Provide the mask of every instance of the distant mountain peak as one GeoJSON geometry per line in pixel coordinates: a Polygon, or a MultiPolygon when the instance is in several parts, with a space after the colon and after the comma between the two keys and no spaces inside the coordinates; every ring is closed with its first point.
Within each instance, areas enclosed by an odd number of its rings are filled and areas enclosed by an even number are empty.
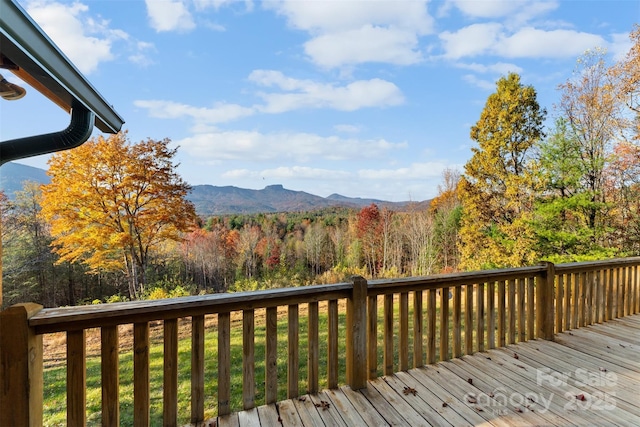
{"type": "Polygon", "coordinates": [[[266,186],[264,190],[280,191],[285,190],[282,184],[274,184],[274,185],[270,185],[266,186]]]}

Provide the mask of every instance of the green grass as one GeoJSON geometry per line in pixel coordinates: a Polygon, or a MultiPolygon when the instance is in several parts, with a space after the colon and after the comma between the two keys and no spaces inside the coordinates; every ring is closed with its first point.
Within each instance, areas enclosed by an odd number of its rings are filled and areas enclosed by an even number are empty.
{"type": "MultiPolygon", "coordinates": [[[[66,365],[44,369],[44,424],[48,426],[66,426],[66,365]]],[[[208,327],[205,336],[205,418],[216,416],[217,407],[217,327],[208,327]]],[[[153,340],[150,350],[150,404],[151,426],[162,425],[163,344],[160,340],[153,340]]],[[[180,424],[188,424],[190,417],[191,383],[191,338],[180,340],[178,350],[179,357],[178,374],[178,411],[180,424]]],[[[120,421],[123,426],[133,425],[133,352],[129,350],[120,353],[120,421]]],[[[87,426],[101,425],[101,369],[99,356],[87,357],[87,426]]],[[[232,322],[231,335],[231,407],[233,411],[242,410],[242,326],[232,322]]],[[[265,404],[265,343],[266,329],[263,317],[255,322],[255,351],[256,405],[265,404]]],[[[286,317],[278,320],[278,400],[286,400],[288,337],[286,317]]],[[[299,321],[299,391],[304,394],[307,389],[308,324],[307,316],[300,314],[299,321]]],[[[320,313],[319,318],[319,385],[321,389],[327,387],[327,315],[320,313]]],[[[339,355],[345,355],[345,313],[339,313],[339,355]]],[[[345,363],[344,357],[339,357],[340,383],[344,383],[345,363]]]]}
{"type": "MultiPolygon", "coordinates": [[[[49,426],[66,425],[66,367],[62,365],[44,369],[44,423],[49,426]]],[[[217,326],[207,327],[205,338],[205,418],[215,417],[217,409],[217,326]]],[[[163,344],[161,338],[153,338],[150,350],[150,403],[151,425],[162,425],[163,344]]],[[[179,340],[178,393],[178,405],[179,423],[186,424],[190,419],[191,383],[191,339],[187,338],[179,340]]],[[[238,315],[231,323],[231,410],[242,410],[242,323],[238,315]]],[[[122,426],[133,425],[133,353],[130,348],[120,352],[120,413],[122,426]]],[[[101,425],[101,385],[100,356],[92,356],[87,358],[87,425],[101,425]]],[[[265,340],[266,330],[264,318],[265,310],[256,310],[255,333],[255,405],[265,404],[265,340]]],[[[278,317],[278,400],[286,400],[288,343],[287,319],[285,314],[278,317]]],[[[307,391],[308,321],[303,304],[299,319],[299,390],[301,394],[307,391]]],[[[319,389],[327,388],[327,315],[322,303],[319,314],[319,389]]],[[[346,313],[341,309],[339,315],[339,384],[345,384],[346,313]]],[[[378,326],[377,330],[378,352],[378,376],[383,375],[383,297],[378,299],[378,326]]],[[[397,295],[394,299],[394,372],[398,367],[399,301],[397,295]]],[[[413,300],[409,297],[409,366],[413,367],[413,300]]],[[[439,320],[440,310],[438,297],[436,305],[436,359],[439,359],[438,351],[440,328],[439,320]]],[[[452,306],[449,312],[449,356],[451,352],[452,306]]],[[[427,310],[426,297],[423,303],[423,310],[427,310]]],[[[465,330],[463,315],[461,327],[465,330]]],[[[473,333],[475,339],[475,327],[473,333]]]]}

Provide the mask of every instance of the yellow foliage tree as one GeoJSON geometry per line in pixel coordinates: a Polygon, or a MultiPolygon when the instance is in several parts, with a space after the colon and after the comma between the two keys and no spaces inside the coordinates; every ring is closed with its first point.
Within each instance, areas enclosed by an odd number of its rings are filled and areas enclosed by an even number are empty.
{"type": "Polygon", "coordinates": [[[519,75],[512,73],[498,80],[496,92],[489,96],[478,122],[471,128],[471,138],[478,143],[478,147],[472,149],[473,155],[465,166],[465,172],[458,185],[458,193],[463,207],[460,232],[461,268],[468,269],[500,268],[525,265],[534,261],[536,256],[533,246],[533,234],[529,225],[535,192],[531,161],[532,148],[544,136],[542,129],[546,111],[538,105],[535,88],[521,84],[519,75]]]}
{"type": "Polygon", "coordinates": [[[185,198],[191,187],[176,173],[173,158],[177,151],[168,147],[169,139],[158,141],[149,139],[131,145],[125,132],[105,138],[94,138],[76,149],[55,153],[50,160],[48,173],[51,177],[51,183],[43,187],[43,201],[42,212],[50,223],[56,252],[60,255],[60,262],[82,261],[94,271],[124,271],[129,280],[129,291],[131,298],[138,298],[144,289],[145,273],[151,252],[165,241],[180,239],[180,233],[191,229],[195,222],[195,209],[185,198]]]}

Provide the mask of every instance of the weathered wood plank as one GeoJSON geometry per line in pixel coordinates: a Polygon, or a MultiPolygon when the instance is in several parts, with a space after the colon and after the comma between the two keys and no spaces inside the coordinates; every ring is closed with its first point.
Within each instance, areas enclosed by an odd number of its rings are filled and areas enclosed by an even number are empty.
{"type": "Polygon", "coordinates": [[[564,316],[563,327],[563,331],[571,329],[571,308],[572,310],[571,301],[572,296],[571,275],[562,275],[563,279],[564,287],[563,306],[564,316]]]}
{"type": "Polygon", "coordinates": [[[280,416],[281,421],[283,426],[303,426],[302,420],[301,420],[297,410],[293,402],[294,399],[288,399],[278,403],[278,409],[280,416]]]}
{"type": "Polygon", "coordinates": [[[278,420],[280,418],[276,404],[270,404],[261,406],[257,407],[261,427],[282,427],[282,422],[278,420]]]}
{"type": "MultiPolygon", "coordinates": [[[[79,331],[71,331],[67,333],[67,426],[82,426],[86,425],[86,359],[85,330],[79,331]]],[[[134,381],[134,386],[140,386],[140,379],[136,375],[134,381]]]]}
{"type": "Polygon", "coordinates": [[[119,339],[117,326],[109,326],[101,329],[101,370],[102,392],[102,424],[104,427],[119,426],[120,411],[119,410],[119,339]]]}
{"type": "Polygon", "coordinates": [[[394,371],[394,353],[393,349],[394,333],[394,319],[393,294],[384,295],[383,320],[383,355],[384,375],[391,375],[394,371]]]}
{"type": "MultiPolygon", "coordinates": [[[[487,338],[488,348],[495,348],[496,343],[495,336],[496,323],[495,292],[495,282],[490,282],[486,284],[487,288],[487,338]]],[[[467,354],[471,354],[471,352],[467,352],[467,354]]]]}
{"type": "Polygon", "coordinates": [[[377,352],[378,336],[377,332],[378,316],[378,309],[377,296],[373,295],[368,297],[367,314],[367,335],[369,338],[367,341],[367,365],[368,379],[375,379],[377,376],[377,352]]]}
{"type": "Polygon", "coordinates": [[[465,354],[469,354],[473,353],[473,337],[474,333],[473,316],[474,312],[473,293],[473,285],[464,285],[465,303],[465,354]]]}
{"type": "MultiPolygon", "coordinates": [[[[397,410],[404,420],[403,426],[436,425],[442,425],[442,418],[425,403],[418,394],[417,390],[407,385],[396,376],[385,377],[383,381],[376,382],[372,385],[386,398],[391,406],[397,410]],[[411,391],[415,390],[415,395],[411,391]]],[[[381,414],[386,418],[385,413],[381,414]]]]}
{"type": "Polygon", "coordinates": [[[302,396],[297,399],[293,399],[293,402],[302,423],[306,427],[324,427],[325,425],[323,420],[319,413],[318,408],[314,404],[308,395],[302,396]]]}
{"type": "Polygon", "coordinates": [[[337,388],[338,384],[338,304],[337,300],[330,300],[328,303],[328,351],[327,363],[328,379],[328,386],[330,389],[337,388]]]}
{"type": "Polygon", "coordinates": [[[409,367],[409,320],[408,297],[408,293],[404,292],[400,294],[399,305],[399,321],[400,325],[399,342],[399,370],[406,371],[409,367]]]}
{"type": "MultiPolygon", "coordinates": [[[[318,394],[309,396],[314,406],[318,407],[318,413],[324,422],[326,426],[346,427],[348,423],[346,423],[337,409],[336,406],[331,404],[331,400],[328,396],[326,392],[319,392],[318,394]]],[[[340,390],[336,388],[336,392],[340,392],[340,390]]]]}
{"type": "Polygon", "coordinates": [[[517,297],[518,315],[517,317],[518,341],[522,342],[527,340],[525,325],[526,325],[526,306],[525,279],[523,278],[517,280],[517,297]]]}
{"type": "Polygon", "coordinates": [[[453,357],[460,357],[462,350],[462,342],[461,344],[462,334],[461,317],[462,307],[461,302],[462,296],[461,292],[463,287],[460,285],[453,288],[453,303],[452,326],[452,337],[453,357]]]}
{"type": "Polygon", "coordinates": [[[288,353],[287,396],[289,399],[297,397],[299,394],[299,315],[299,306],[296,304],[290,304],[288,307],[288,353]]]}
{"type": "Polygon", "coordinates": [[[230,334],[230,312],[218,313],[218,415],[225,416],[230,414],[231,386],[231,357],[230,334]]]}
{"type": "Polygon", "coordinates": [[[0,425],[15,425],[33,427],[40,427],[43,423],[43,344],[42,335],[36,335],[34,329],[28,326],[29,319],[36,315],[42,309],[41,305],[31,303],[15,304],[0,313],[0,425]]]}
{"type": "Polygon", "coordinates": [[[476,286],[476,333],[477,347],[480,352],[485,351],[485,309],[484,296],[485,290],[484,283],[478,283],[476,286]]]}
{"type": "Polygon", "coordinates": [[[536,335],[535,326],[536,325],[535,320],[536,316],[535,309],[535,278],[530,276],[527,280],[527,339],[531,340],[535,339],[536,335]]]}
{"type": "MultiPolygon", "coordinates": [[[[414,294],[413,328],[413,368],[424,365],[424,342],[423,329],[424,325],[423,318],[423,291],[416,291],[414,294]]],[[[370,339],[369,342],[378,340],[376,339],[370,339]]],[[[375,337],[375,335],[370,335],[370,337],[375,337]]]]}
{"type": "Polygon", "coordinates": [[[265,388],[265,399],[267,404],[272,404],[277,401],[278,385],[278,368],[277,345],[277,339],[278,335],[277,326],[277,307],[270,307],[266,309],[266,351],[265,388]]]}
{"type": "Polygon", "coordinates": [[[353,284],[352,295],[347,299],[346,328],[346,382],[355,390],[366,387],[367,375],[367,305],[368,283],[363,277],[355,276],[351,278],[353,284]]]}
{"type": "Polygon", "coordinates": [[[507,344],[515,343],[516,335],[516,313],[517,309],[516,304],[516,281],[512,279],[508,281],[508,286],[507,290],[508,300],[507,304],[508,308],[508,327],[507,344]]]}
{"type": "Polygon", "coordinates": [[[191,323],[192,330],[191,373],[191,422],[195,424],[204,420],[204,340],[205,328],[204,315],[192,316],[191,323]]]}
{"type": "Polygon", "coordinates": [[[134,358],[134,424],[138,426],[148,426],[150,421],[150,393],[149,370],[149,323],[134,323],[134,358]]]}
{"type": "Polygon", "coordinates": [[[450,356],[449,355],[449,294],[450,288],[446,287],[440,290],[440,337],[439,344],[440,342],[439,350],[440,360],[448,360],[450,356]]]}
{"type": "Polygon", "coordinates": [[[436,359],[436,292],[435,288],[428,291],[427,308],[427,343],[426,354],[427,364],[431,364],[435,363],[436,359]]]}
{"type": "MultiPolygon", "coordinates": [[[[178,319],[169,319],[164,321],[163,342],[164,349],[163,384],[163,426],[177,426],[178,408],[178,319]]],[[[117,356],[117,348],[116,350],[116,358],[117,356]]]]}
{"type": "Polygon", "coordinates": [[[498,346],[501,347],[506,345],[506,319],[505,292],[505,281],[499,281],[498,284],[498,328],[497,332],[498,338],[498,346]]]}
{"type": "MultiPolygon", "coordinates": [[[[382,416],[370,404],[364,396],[360,393],[351,389],[348,385],[347,386],[342,387],[342,396],[346,397],[351,404],[360,415],[365,423],[361,425],[386,427],[388,425],[382,416]]],[[[341,403],[346,405],[346,400],[341,403]]],[[[332,401],[335,397],[337,396],[332,396],[332,401]]]]}
{"type": "Polygon", "coordinates": [[[315,393],[318,391],[319,375],[319,324],[319,310],[317,302],[312,302],[308,304],[308,349],[307,366],[308,376],[307,380],[309,393],[315,393]]]}
{"type": "Polygon", "coordinates": [[[261,427],[258,411],[256,408],[250,408],[238,413],[238,419],[239,427],[261,427]]]}
{"type": "Polygon", "coordinates": [[[556,302],[555,307],[555,329],[556,333],[561,333],[564,329],[564,319],[563,315],[564,303],[564,274],[558,274],[556,279],[555,298],[556,302]]]}
{"type": "MultiPolygon", "coordinates": [[[[380,414],[390,426],[401,426],[406,425],[404,418],[400,415],[398,410],[387,399],[387,396],[380,393],[373,384],[377,384],[385,381],[381,378],[380,381],[368,381],[367,388],[359,390],[359,391],[371,404],[380,414]]],[[[388,376],[387,378],[392,378],[395,376],[388,376]]]]}
{"type": "Polygon", "coordinates": [[[243,310],[243,386],[242,390],[243,406],[245,410],[255,408],[255,313],[253,309],[243,310]]]}

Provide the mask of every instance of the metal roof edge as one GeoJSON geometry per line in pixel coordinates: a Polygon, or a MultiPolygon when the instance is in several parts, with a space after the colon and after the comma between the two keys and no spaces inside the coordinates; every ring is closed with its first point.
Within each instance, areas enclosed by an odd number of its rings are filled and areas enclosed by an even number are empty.
{"type": "Polygon", "coordinates": [[[118,133],[125,121],[80,72],[43,31],[14,0],[0,0],[0,49],[4,55],[20,68],[13,72],[48,98],[69,112],[76,101],[96,114],[95,124],[102,132],[118,133]]]}

